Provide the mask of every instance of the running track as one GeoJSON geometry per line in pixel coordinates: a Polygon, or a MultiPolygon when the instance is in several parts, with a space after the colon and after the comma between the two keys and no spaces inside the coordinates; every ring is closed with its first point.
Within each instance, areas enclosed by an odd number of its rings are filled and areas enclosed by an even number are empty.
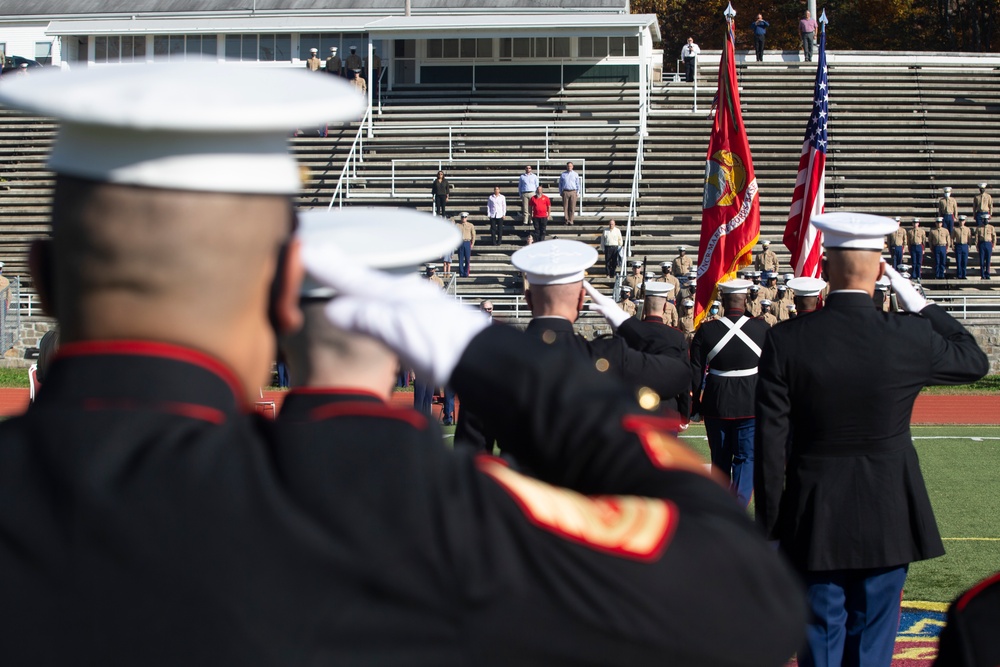
{"type": "MultiPolygon", "coordinates": [[[[963,424],[1000,425],[1000,394],[973,394],[971,395],[920,395],[915,404],[912,423],[921,425],[942,424],[963,424]]],[[[0,388],[0,416],[12,416],[22,413],[28,404],[28,389],[0,388]]],[[[404,406],[411,405],[413,394],[409,392],[396,392],[392,400],[393,404],[404,406]]],[[[265,392],[263,400],[274,400],[279,409],[285,392],[265,392]]],[[[440,405],[434,405],[435,416],[440,414],[440,405]]]]}

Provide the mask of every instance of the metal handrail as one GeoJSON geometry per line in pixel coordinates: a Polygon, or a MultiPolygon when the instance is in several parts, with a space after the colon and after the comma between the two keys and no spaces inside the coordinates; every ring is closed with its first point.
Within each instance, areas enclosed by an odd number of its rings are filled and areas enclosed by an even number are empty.
{"type": "Polygon", "coordinates": [[[523,134],[525,130],[544,129],[544,151],[546,160],[550,159],[551,134],[564,130],[578,130],[584,128],[630,128],[641,129],[641,122],[631,123],[578,123],[555,125],[557,124],[493,124],[485,122],[482,123],[438,124],[416,124],[412,123],[402,124],[392,123],[379,125],[377,129],[378,133],[385,133],[389,131],[418,129],[424,131],[438,132],[442,135],[445,130],[448,134],[448,160],[454,159],[454,144],[456,131],[465,136],[479,132],[486,136],[494,135],[497,130],[518,130],[519,134],[523,134]]]}
{"type": "Polygon", "coordinates": [[[348,154],[329,204],[328,210],[332,210],[334,203],[339,201],[339,207],[343,207],[343,200],[349,196],[350,179],[357,176],[357,164],[363,162],[363,149],[365,126],[366,121],[370,118],[373,109],[369,106],[360,124],[354,141],[348,154]]]}
{"type": "Polygon", "coordinates": [[[619,300],[620,288],[627,272],[627,266],[628,258],[631,254],[632,223],[637,214],[637,209],[639,194],[639,186],[642,176],[642,164],[644,160],[644,136],[640,135],[633,175],[626,228],[621,260],[617,275],[615,280],[614,295],[615,300],[619,300]]]}

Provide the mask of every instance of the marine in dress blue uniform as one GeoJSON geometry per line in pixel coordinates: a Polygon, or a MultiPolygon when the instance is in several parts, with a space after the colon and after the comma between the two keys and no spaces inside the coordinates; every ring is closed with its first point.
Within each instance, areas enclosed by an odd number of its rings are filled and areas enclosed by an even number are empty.
{"type": "Polygon", "coordinates": [[[946,624],[940,636],[935,667],[976,667],[1000,665],[1000,635],[996,632],[1000,624],[1000,573],[996,573],[964,592],[949,606],[946,624]]]}
{"type": "Polygon", "coordinates": [[[799,665],[859,665],[890,666],[898,621],[900,596],[908,564],[944,554],[908,427],[913,403],[921,388],[930,384],[958,384],[976,380],[988,371],[988,360],[971,335],[939,306],[928,304],[908,280],[878,262],[884,236],[898,225],[888,218],[847,213],[816,215],[812,221],[824,234],[830,291],[823,308],[770,329],[761,359],[756,401],[757,429],[757,464],[755,472],[756,519],[805,577],[812,614],[807,645],[799,654],[799,665]],[[906,314],[884,313],[873,306],[872,292],[883,269],[889,277],[906,314]]]}
{"type": "Polygon", "coordinates": [[[690,347],[692,413],[703,415],[714,468],[731,481],[731,487],[742,507],[748,506],[753,488],[754,444],[755,421],[753,404],[757,378],[757,365],[768,327],[764,321],[748,317],[745,312],[746,293],[753,283],[740,279],[719,284],[724,310],[723,316],[714,320],[703,322],[695,334],[690,347]]]}

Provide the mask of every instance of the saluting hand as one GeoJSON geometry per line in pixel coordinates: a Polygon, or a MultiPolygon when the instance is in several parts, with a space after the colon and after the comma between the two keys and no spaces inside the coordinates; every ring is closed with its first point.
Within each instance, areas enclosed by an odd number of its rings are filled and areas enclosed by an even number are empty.
{"type": "Polygon", "coordinates": [[[921,295],[911,282],[890,266],[883,261],[884,273],[888,276],[892,287],[897,296],[898,301],[906,312],[917,313],[928,305],[928,301],[921,295]]]}
{"type": "Polygon", "coordinates": [[[602,294],[587,281],[584,281],[583,285],[592,302],[585,306],[588,310],[600,312],[611,325],[613,330],[617,330],[619,326],[630,318],[631,316],[619,307],[613,299],[602,294]]]}

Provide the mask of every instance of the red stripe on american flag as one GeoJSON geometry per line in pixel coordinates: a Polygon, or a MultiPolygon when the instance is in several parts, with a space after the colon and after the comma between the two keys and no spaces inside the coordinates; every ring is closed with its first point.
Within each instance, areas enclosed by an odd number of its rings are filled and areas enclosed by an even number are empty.
{"type": "Polygon", "coordinates": [[[821,235],[810,223],[811,216],[824,212],[824,198],[825,154],[812,148],[807,139],[803,145],[793,198],[783,240],[791,253],[791,262],[796,276],[820,277],[820,266],[821,235]]]}

